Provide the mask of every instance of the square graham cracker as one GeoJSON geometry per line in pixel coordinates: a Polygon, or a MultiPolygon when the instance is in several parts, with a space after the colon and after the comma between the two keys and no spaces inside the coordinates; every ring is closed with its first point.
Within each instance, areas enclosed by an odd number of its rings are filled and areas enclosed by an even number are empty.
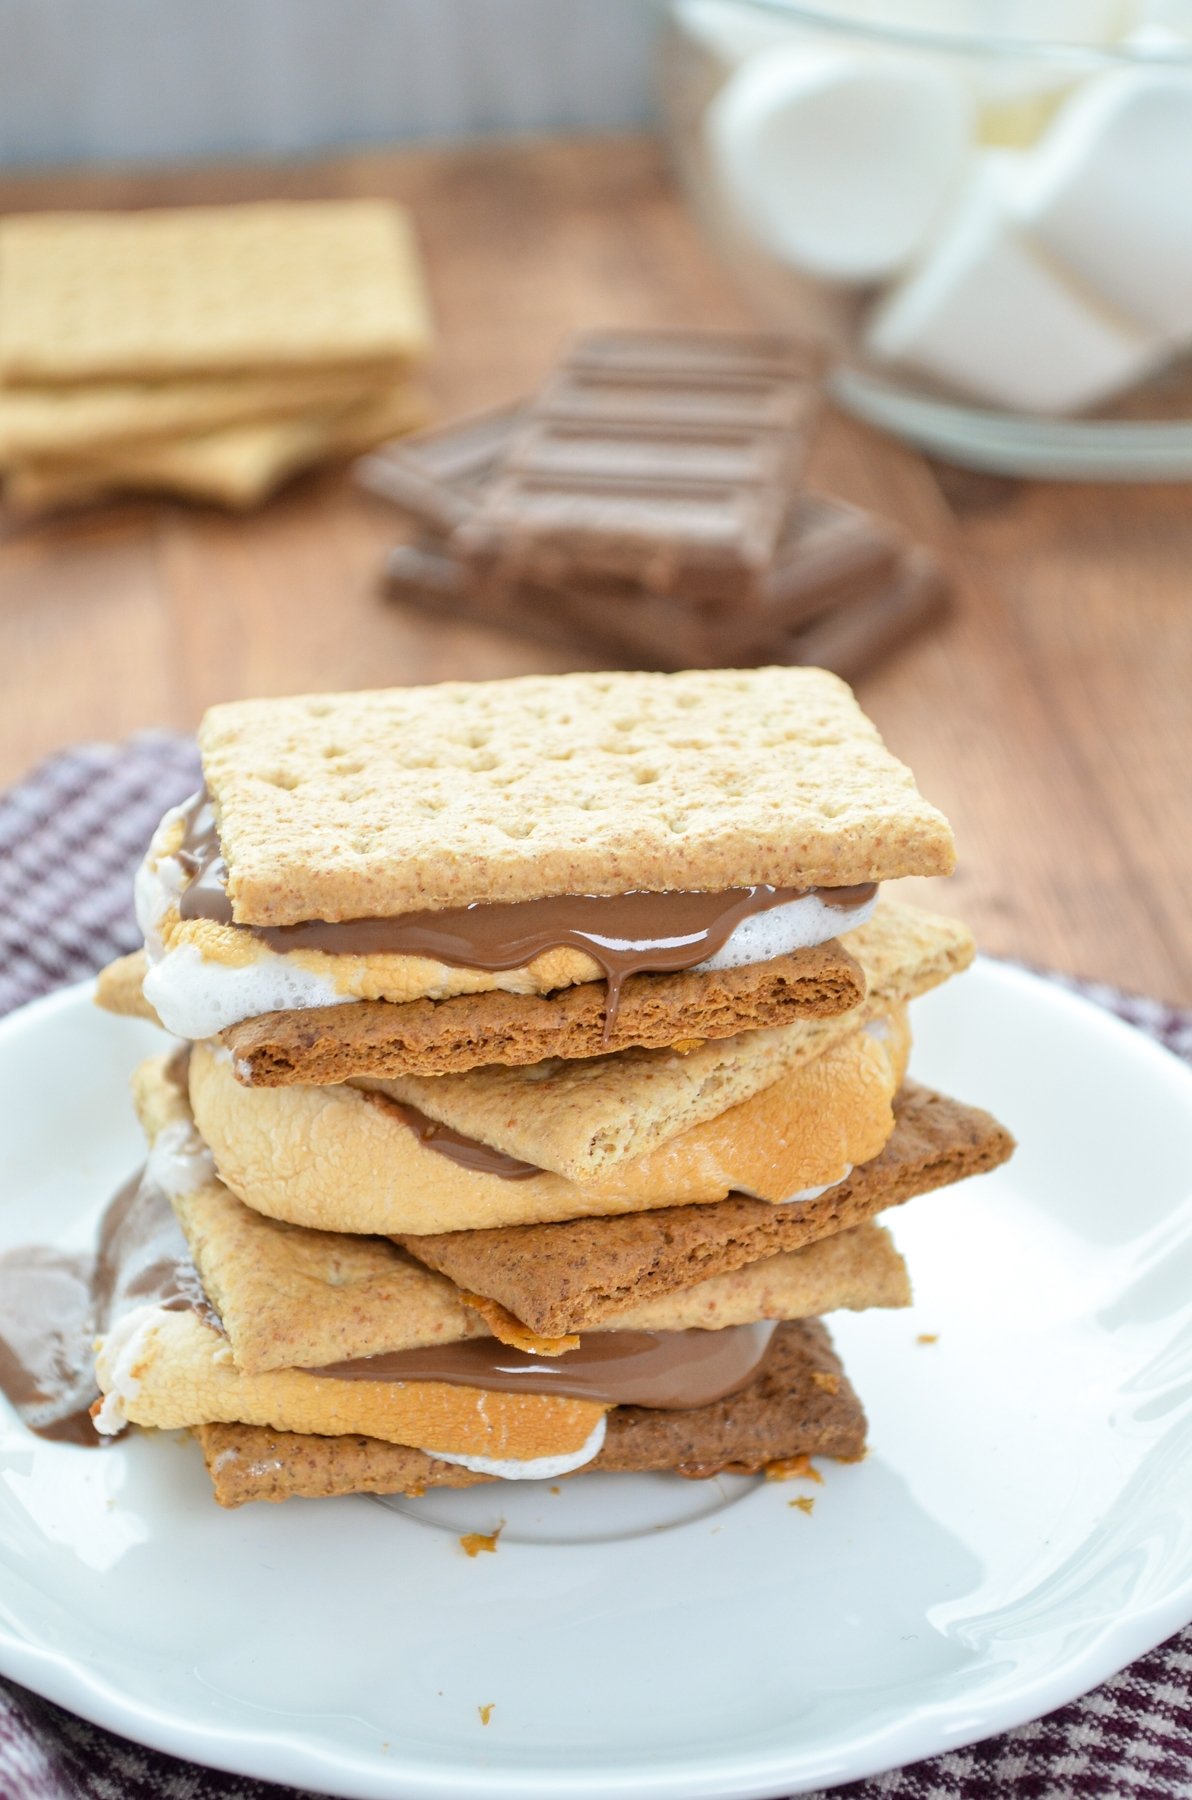
{"type": "Polygon", "coordinates": [[[336,1085],[356,1076],[385,1077],[413,1074],[433,1078],[492,1064],[537,1066],[546,1058],[582,1059],[639,1048],[724,1039],[763,1028],[777,1029],[793,1020],[834,1017],[852,1011],[864,997],[864,977],[856,961],[834,940],[784,956],[727,970],[635,975],[624,982],[613,1022],[608,1021],[609,992],[604,982],[588,982],[547,995],[511,994],[498,990],[434,1001],[366,1001],[262,1015],[227,1027],[221,1037],[233,1056],[237,1078],[247,1086],[336,1085]]]}
{"type": "Polygon", "coordinates": [[[287,477],[334,455],[350,455],[423,421],[426,401],[402,382],[366,397],[330,409],[321,405],[291,416],[242,422],[192,436],[168,437],[116,446],[102,453],[84,453],[68,458],[30,459],[13,463],[5,487],[6,498],[18,508],[45,509],[84,502],[113,492],[140,491],[168,493],[233,509],[247,509],[262,503],[287,477]]]}
{"type": "Polygon", "coordinates": [[[0,466],[69,459],[81,455],[102,456],[118,446],[189,436],[251,421],[281,419],[309,412],[313,408],[334,408],[369,399],[393,382],[392,367],[383,365],[348,372],[315,370],[151,382],[89,383],[78,387],[0,387],[0,466]]]}
{"type": "MultiPolygon", "coordinates": [[[[810,1320],[780,1325],[761,1370],[742,1392],[705,1407],[673,1410],[620,1406],[608,1413],[605,1443],[596,1458],[577,1473],[671,1471],[692,1478],[707,1478],[722,1472],[749,1473],[776,1468],[798,1457],[823,1456],[854,1462],[865,1453],[866,1416],[820,1321],[810,1320]]],[[[291,1497],[324,1498],[351,1493],[420,1493],[431,1487],[466,1487],[492,1479],[412,1449],[356,1434],[324,1437],[235,1424],[212,1424],[195,1429],[219,1505],[231,1508],[253,1500],[277,1502],[291,1497]]]]}
{"type": "Polygon", "coordinates": [[[397,1239],[410,1253],[466,1290],[494,1299],[536,1333],[556,1335],[588,1329],[646,1300],[852,1227],[886,1208],[999,1166],[1013,1153],[1014,1139],[991,1115],[908,1082],[895,1103],[895,1130],[882,1153],[814,1200],[786,1205],[736,1198],[705,1205],[667,1208],[631,1215],[397,1239]]]}
{"type": "Polygon", "coordinates": [[[208,711],[198,737],[229,871],[228,890],[236,922],[278,927],[314,918],[331,921],[566,894],[852,885],[907,875],[951,873],[955,853],[948,823],[917,791],[911,773],[889,753],[845,683],[824,670],[769,668],[745,671],[584,673],[224,704],[208,711]]]}
{"type": "Polygon", "coordinates": [[[195,207],[123,213],[73,212],[16,215],[0,220],[0,380],[13,385],[129,380],[387,363],[396,370],[426,353],[431,329],[420,266],[408,214],[385,200],[350,200],[195,207]]]}

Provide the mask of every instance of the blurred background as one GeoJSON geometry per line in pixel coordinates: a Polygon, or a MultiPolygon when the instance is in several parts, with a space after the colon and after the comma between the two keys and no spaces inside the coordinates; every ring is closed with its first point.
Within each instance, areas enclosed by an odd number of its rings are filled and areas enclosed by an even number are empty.
{"type": "Polygon", "coordinates": [[[863,704],[957,826],[962,872],[932,902],[965,913],[989,949],[1178,1001],[1192,1002],[1191,602],[1192,381],[1192,0],[835,0],[816,8],[722,0],[197,0],[180,9],[138,0],[0,0],[0,754],[6,784],[67,745],[155,728],[190,731],[209,702],[234,696],[636,663],[821,659],[856,681],[863,704]],[[520,454],[576,335],[612,330],[776,333],[813,359],[817,423],[782,461],[784,535],[765,579],[766,631],[729,596],[656,593],[645,577],[592,580],[567,567],[502,587],[483,582],[451,532],[520,454]],[[336,219],[233,256],[222,225],[150,238],[61,230],[61,218],[275,204],[329,203],[336,219]],[[216,309],[239,305],[240,350],[201,351],[216,309]],[[385,313],[384,353],[334,338],[372,307],[385,313]],[[320,306],[336,327],[321,345],[281,348],[320,306]],[[396,231],[381,278],[351,232],[396,231]],[[481,446],[466,421],[496,407],[481,446]]]}
{"type": "Polygon", "coordinates": [[[198,158],[306,156],[370,144],[482,134],[645,126],[654,117],[651,50],[663,8],[646,0],[203,0],[179,10],[145,1],[3,0],[0,10],[0,155],[10,168],[90,162],[158,164],[198,158]]]}

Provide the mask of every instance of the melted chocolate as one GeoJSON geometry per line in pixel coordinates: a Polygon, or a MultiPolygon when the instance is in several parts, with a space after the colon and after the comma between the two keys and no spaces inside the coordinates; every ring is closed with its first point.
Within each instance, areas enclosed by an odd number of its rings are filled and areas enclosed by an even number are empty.
{"type": "Polygon", "coordinates": [[[95,1333],[92,1281],[94,1258],[88,1253],[72,1255],[32,1246],[0,1257],[0,1387],[29,1430],[53,1440],[89,1445],[100,1442],[88,1410],[97,1395],[92,1369],[92,1343],[95,1333]]]}
{"type": "Polygon", "coordinates": [[[490,1174],[509,1180],[528,1179],[544,1173],[539,1166],[518,1159],[432,1119],[415,1106],[371,1089],[362,1089],[366,1099],[392,1115],[414,1132],[423,1145],[472,1172],[490,1174]]]}
{"type": "Polygon", "coordinates": [[[228,870],[222,851],[213,805],[204,785],[183,805],[183,838],[174,856],[190,879],[179,901],[180,915],[184,918],[205,918],[228,924],[233,923],[232,908],[227,892],[228,870]]]}
{"type": "MultiPolygon", "coordinates": [[[[611,895],[560,895],[506,904],[485,904],[334,922],[314,920],[282,927],[241,926],[275,951],[316,950],[332,954],[418,956],[447,965],[503,972],[524,968],[548,950],[569,946],[587,953],[603,970],[608,988],[606,1031],[611,1031],[623,982],[636,973],[672,973],[692,969],[716,955],[742,920],[812,894],[844,913],[858,909],[872,897],[876,884],[834,888],[785,888],[759,884],[717,892],[633,892],[611,895]]],[[[228,875],[211,801],[203,789],[186,805],[183,840],[176,857],[191,879],[178,901],[181,917],[236,924],[227,890],[228,875]]]]}
{"type": "Polygon", "coordinates": [[[93,1342],[118,1316],[138,1305],[155,1305],[168,1310],[192,1309],[217,1329],[223,1329],[203,1290],[169,1199],[156,1184],[142,1174],[124,1186],[104,1213],[94,1253],[66,1253],[38,1246],[15,1250],[0,1257],[0,1387],[30,1430],[50,1439],[88,1445],[102,1442],[90,1419],[90,1406],[99,1397],[93,1374],[93,1342]]]}
{"type": "MultiPolygon", "coordinates": [[[[218,1331],[223,1327],[204,1292],[167,1195],[144,1174],[128,1183],[107,1207],[94,1253],[68,1253],[38,1246],[0,1256],[0,1387],[29,1429],[48,1439],[92,1446],[102,1442],[89,1413],[99,1394],[93,1376],[93,1341],[135,1305],[194,1311],[218,1331]]],[[[310,1370],[316,1376],[387,1381],[435,1381],[497,1391],[551,1394],[660,1409],[683,1409],[710,1404],[745,1388],[766,1358],[775,1324],[766,1322],[716,1330],[606,1332],[586,1335],[578,1349],[563,1356],[536,1356],[488,1338],[377,1355],[310,1370]]]]}
{"type": "Polygon", "coordinates": [[[541,1356],[506,1346],[489,1337],[352,1360],[308,1371],[319,1376],[384,1381],[435,1381],[499,1391],[550,1394],[665,1410],[698,1407],[737,1393],[749,1384],[766,1358],[775,1325],[769,1321],[714,1330],[598,1332],[584,1336],[579,1348],[562,1356],[541,1356]]]}

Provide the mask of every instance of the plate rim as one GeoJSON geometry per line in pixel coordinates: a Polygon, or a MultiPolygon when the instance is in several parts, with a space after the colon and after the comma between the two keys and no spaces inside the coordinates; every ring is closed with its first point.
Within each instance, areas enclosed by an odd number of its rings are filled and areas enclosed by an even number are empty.
{"type": "MultiPolygon", "coordinates": [[[[145,1747],[227,1773],[290,1785],[351,1800],[548,1800],[766,1800],[783,1790],[793,1795],[870,1777],[1010,1731],[1076,1700],[1192,1622],[1192,1570],[1166,1594],[1113,1619],[1095,1641],[1000,1695],[918,1703],[913,1713],[820,1752],[813,1768],[793,1745],[744,1757],[738,1747],[693,1770],[671,1759],[668,1766],[570,1772],[563,1780],[556,1770],[400,1764],[389,1755],[383,1768],[354,1748],[335,1749],[282,1732],[193,1719],[168,1706],[132,1696],[90,1664],[76,1662],[67,1651],[36,1643],[0,1619],[0,1674],[89,1722],[145,1747]]],[[[1064,984],[1014,962],[979,955],[973,971],[1013,986],[1151,1065],[1192,1113],[1192,1068],[1148,1033],[1064,984]]],[[[11,1033],[93,1001],[93,977],[55,989],[0,1018],[0,1047],[11,1033]]]]}

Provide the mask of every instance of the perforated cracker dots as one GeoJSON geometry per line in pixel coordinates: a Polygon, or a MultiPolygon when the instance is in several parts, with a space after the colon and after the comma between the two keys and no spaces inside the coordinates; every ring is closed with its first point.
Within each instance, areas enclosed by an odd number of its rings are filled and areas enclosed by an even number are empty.
{"type": "Polygon", "coordinates": [[[0,222],[0,260],[6,299],[0,322],[0,371],[7,380],[62,382],[388,362],[398,364],[424,353],[429,323],[408,220],[400,208],[378,200],[184,208],[127,214],[67,213],[14,216],[0,222]]]}

